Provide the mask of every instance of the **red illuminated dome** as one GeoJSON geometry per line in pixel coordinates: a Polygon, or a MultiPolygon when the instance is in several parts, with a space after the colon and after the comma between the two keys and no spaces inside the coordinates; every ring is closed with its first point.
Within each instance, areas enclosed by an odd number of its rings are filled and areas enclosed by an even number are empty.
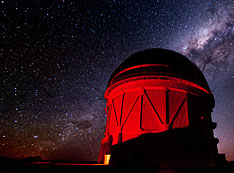
{"type": "Polygon", "coordinates": [[[210,90],[206,80],[204,76],[197,66],[184,56],[171,50],[161,49],[150,49],[135,53],[125,60],[113,73],[110,78],[105,94],[107,100],[106,109],[107,119],[106,123],[105,136],[102,142],[99,158],[100,163],[105,160],[105,155],[111,156],[111,161],[112,165],[121,165],[125,159],[131,165],[141,162],[140,165],[160,165],[167,164],[163,167],[171,167],[189,164],[193,166],[198,166],[202,164],[206,166],[214,165],[217,154],[217,140],[212,133],[217,124],[212,122],[211,113],[215,104],[213,95],[210,90]],[[208,149],[205,152],[204,148],[208,149]]]}
{"type": "MultiPolygon", "coordinates": [[[[153,48],[155,49],[150,49],[141,51],[134,54],[129,57],[119,65],[119,66],[112,74],[110,78],[108,83],[108,87],[109,87],[116,83],[125,79],[130,78],[144,76],[150,76],[155,77],[155,76],[163,78],[164,77],[173,77],[183,79],[194,83],[200,86],[208,92],[210,92],[210,89],[206,80],[203,74],[199,68],[192,62],[184,56],[176,52],[170,50],[158,48],[153,48]]],[[[214,105],[214,99],[211,93],[211,99],[214,105]]]]}
{"type": "Polygon", "coordinates": [[[132,55],[123,62],[120,65],[112,74],[108,83],[109,86],[117,82],[127,78],[146,75],[149,76],[165,76],[169,77],[170,76],[179,78],[187,80],[196,83],[204,88],[209,91],[209,87],[204,76],[198,67],[186,57],[176,52],[169,50],[157,48],[153,48],[155,49],[150,49],[138,52],[132,55]]]}

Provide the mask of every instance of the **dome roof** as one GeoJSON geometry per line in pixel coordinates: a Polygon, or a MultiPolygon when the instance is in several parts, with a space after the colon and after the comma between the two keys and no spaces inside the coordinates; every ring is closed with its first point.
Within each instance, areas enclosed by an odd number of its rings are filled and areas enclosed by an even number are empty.
{"type": "Polygon", "coordinates": [[[118,68],[113,72],[110,78],[108,83],[108,87],[119,81],[132,77],[141,76],[148,75],[146,76],[154,75],[171,77],[175,77],[189,81],[194,83],[200,86],[209,91],[210,91],[209,87],[205,78],[203,74],[199,68],[192,62],[184,56],[176,52],[170,50],[158,48],[143,50],[132,55],[120,64],[118,68]]]}

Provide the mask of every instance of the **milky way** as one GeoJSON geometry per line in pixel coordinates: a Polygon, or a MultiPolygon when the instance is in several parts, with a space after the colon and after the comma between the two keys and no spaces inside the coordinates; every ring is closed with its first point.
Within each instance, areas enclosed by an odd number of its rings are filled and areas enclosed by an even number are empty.
{"type": "Polygon", "coordinates": [[[0,156],[9,157],[19,157],[40,156],[44,159],[89,160],[97,160],[100,144],[103,137],[106,119],[104,110],[105,106],[104,93],[109,78],[111,74],[125,58],[138,51],[150,48],[160,47],[177,51],[185,55],[199,66],[204,73],[216,100],[216,106],[213,113],[213,120],[219,124],[215,130],[215,136],[219,138],[219,151],[225,153],[229,160],[234,160],[234,152],[233,148],[234,140],[234,106],[234,1],[213,1],[161,0],[134,1],[124,0],[90,1],[52,1],[18,2],[13,0],[9,1],[1,0],[0,23],[1,32],[0,61],[1,74],[0,79],[0,156]]]}
{"type": "MultiPolygon", "coordinates": [[[[233,9],[226,9],[222,7],[218,11],[212,11],[212,15],[208,17],[206,21],[202,21],[197,24],[196,30],[191,32],[186,38],[184,38],[183,42],[177,50],[188,57],[194,62],[198,65],[198,67],[202,70],[206,77],[213,93],[215,97],[216,102],[216,106],[215,110],[213,114],[213,118],[219,125],[215,133],[220,139],[219,148],[221,152],[225,152],[229,151],[230,153],[227,154],[229,159],[233,157],[233,151],[232,147],[234,143],[232,132],[233,132],[234,128],[231,124],[232,124],[233,120],[233,105],[234,101],[233,96],[234,86],[233,82],[234,74],[234,63],[234,20],[233,15],[234,17],[233,9]]],[[[206,15],[210,15],[210,11],[208,10],[206,15]]]]}
{"type": "Polygon", "coordinates": [[[203,26],[198,27],[198,31],[193,34],[188,38],[187,43],[184,44],[184,48],[181,52],[187,56],[197,64],[203,72],[210,71],[214,72],[218,72],[222,68],[229,63],[233,61],[233,55],[234,33],[234,23],[233,12],[222,14],[219,10],[218,14],[214,15],[206,22],[204,22],[203,26]]]}

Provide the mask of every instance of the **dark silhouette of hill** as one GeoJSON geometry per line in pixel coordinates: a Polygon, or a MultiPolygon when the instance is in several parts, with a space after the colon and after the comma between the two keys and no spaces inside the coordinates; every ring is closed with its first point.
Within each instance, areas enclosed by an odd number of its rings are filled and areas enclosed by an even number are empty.
{"type": "MultiPolygon", "coordinates": [[[[91,171],[104,171],[109,172],[116,168],[116,167],[108,165],[98,165],[96,161],[80,161],[56,160],[52,161],[48,160],[44,160],[39,156],[34,157],[30,156],[32,157],[22,158],[23,159],[16,158],[0,157],[0,173],[17,172],[23,172],[21,173],[30,172],[34,172],[32,173],[45,171],[48,172],[77,172],[86,171],[84,172],[91,171]]],[[[233,173],[234,171],[234,161],[230,161],[228,165],[226,166],[217,167],[209,168],[205,167],[201,168],[186,168],[168,169],[164,169],[152,168],[154,172],[161,173],[178,173],[197,172],[201,173],[205,172],[209,172],[216,173],[214,172],[227,173],[233,173]]],[[[141,168],[136,168],[139,169],[141,168]]]]}
{"type": "Polygon", "coordinates": [[[0,156],[0,169],[3,168],[14,166],[21,165],[29,164],[33,162],[37,162],[44,161],[40,156],[33,156],[35,157],[31,156],[26,158],[12,158],[0,156]]]}

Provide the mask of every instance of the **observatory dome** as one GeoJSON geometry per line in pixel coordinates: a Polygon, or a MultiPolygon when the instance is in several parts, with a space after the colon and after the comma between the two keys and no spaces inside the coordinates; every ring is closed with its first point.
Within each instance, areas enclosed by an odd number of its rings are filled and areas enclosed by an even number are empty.
{"type": "Polygon", "coordinates": [[[155,75],[171,77],[175,77],[189,81],[194,83],[200,86],[209,91],[210,91],[209,87],[205,78],[203,74],[199,68],[192,62],[184,56],[176,52],[170,50],[158,48],[153,48],[155,49],[150,49],[138,52],[132,55],[120,64],[118,68],[113,72],[108,83],[108,87],[118,82],[127,78],[139,76],[143,76],[147,75],[148,76],[155,75]]]}
{"type": "Polygon", "coordinates": [[[122,62],[116,70],[111,75],[105,94],[107,100],[105,109],[107,118],[106,123],[106,127],[100,150],[99,159],[98,163],[106,163],[106,158],[111,156],[110,161],[111,165],[120,165],[128,160],[129,165],[139,165],[139,163],[144,166],[157,164],[163,166],[166,162],[166,167],[182,167],[187,164],[193,167],[201,165],[214,165],[217,154],[217,146],[218,140],[214,138],[213,131],[216,127],[216,123],[212,122],[211,113],[215,105],[214,97],[202,72],[194,63],[184,56],[173,51],[159,48],[155,48],[138,52],[132,55],[122,62]]]}

